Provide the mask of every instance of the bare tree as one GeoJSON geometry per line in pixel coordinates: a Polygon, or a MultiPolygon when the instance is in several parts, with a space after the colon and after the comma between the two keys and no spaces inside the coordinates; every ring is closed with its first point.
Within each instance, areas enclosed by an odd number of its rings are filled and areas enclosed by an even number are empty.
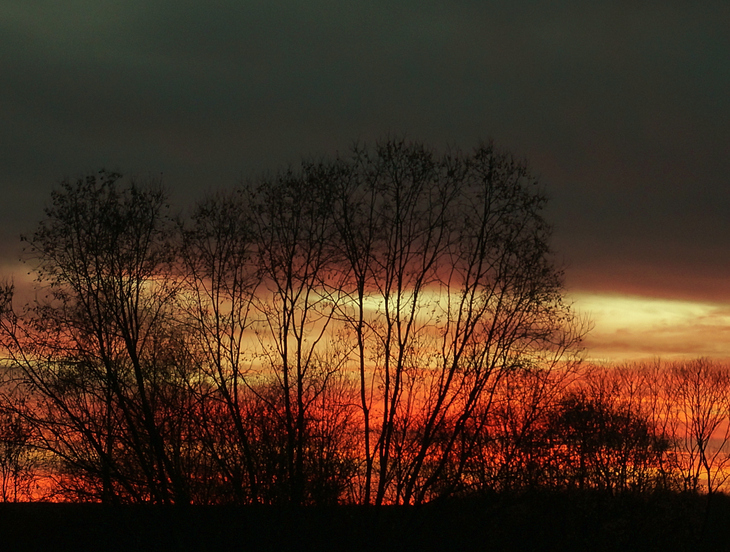
{"type": "Polygon", "coordinates": [[[421,502],[458,485],[473,450],[463,436],[484,432],[497,385],[505,375],[516,369],[538,365],[548,357],[558,359],[579,341],[568,307],[562,304],[560,272],[552,266],[548,241],[550,230],[540,214],[545,201],[525,166],[488,145],[467,156],[459,153],[440,156],[420,145],[391,140],[370,151],[357,149],[340,192],[337,213],[342,246],[352,280],[348,280],[349,319],[357,340],[366,464],[364,502],[370,501],[370,485],[375,485],[375,502],[421,502]]]}
{"type": "Polygon", "coordinates": [[[666,381],[666,398],[672,410],[677,456],[676,465],[684,479],[686,488],[695,491],[702,487],[711,494],[719,489],[727,479],[726,468],[730,460],[728,445],[730,441],[730,371],[725,367],[706,359],[702,358],[692,361],[674,363],[668,370],[666,381]]]}
{"type": "Polygon", "coordinates": [[[256,260],[261,272],[261,284],[254,303],[259,317],[255,331],[259,341],[258,360],[263,379],[273,379],[280,403],[259,395],[269,403],[269,411],[280,415],[285,437],[285,478],[288,484],[288,499],[296,504],[307,501],[307,454],[310,449],[312,409],[319,397],[327,394],[342,365],[330,356],[325,362],[322,355],[331,341],[333,321],[340,295],[340,276],[336,268],[331,205],[332,185],[339,172],[337,165],[304,163],[298,173],[291,170],[248,188],[256,250],[256,260]]]}
{"type": "Polygon", "coordinates": [[[43,431],[44,445],[76,473],[87,476],[87,487],[99,480],[102,500],[114,500],[120,496],[164,502],[188,502],[186,483],[164,438],[173,429],[157,411],[165,378],[174,371],[159,354],[159,340],[165,337],[175,285],[169,275],[168,232],[165,219],[166,199],[161,189],[142,188],[134,184],[123,188],[118,185],[119,175],[103,172],[73,182],[65,180],[53,194],[46,216],[32,236],[26,239],[40,290],[47,293],[19,317],[7,309],[3,322],[3,341],[15,366],[23,372],[26,384],[37,395],[31,416],[43,431]]]}
{"type": "Polygon", "coordinates": [[[532,489],[552,486],[549,445],[547,433],[551,415],[580,376],[582,366],[580,362],[567,360],[559,365],[545,365],[538,368],[515,370],[503,377],[496,390],[494,401],[489,412],[477,412],[476,419],[486,416],[488,420],[483,431],[473,437],[476,444],[466,468],[470,484],[462,486],[461,492],[489,489],[500,491],[532,489]]]}
{"type": "Polygon", "coordinates": [[[26,409],[26,397],[19,393],[20,389],[12,379],[12,369],[5,367],[3,371],[5,376],[0,384],[0,502],[9,502],[28,501],[34,499],[39,487],[38,480],[41,461],[34,447],[35,429],[23,415],[26,409]]]}
{"type": "Polygon", "coordinates": [[[192,390],[200,402],[202,441],[230,486],[225,492],[231,492],[237,502],[258,501],[259,478],[245,403],[249,389],[252,324],[252,307],[260,276],[258,267],[253,258],[255,245],[248,202],[242,193],[212,196],[198,203],[189,221],[181,221],[180,274],[185,284],[183,292],[178,294],[179,316],[187,329],[188,345],[198,361],[201,373],[192,390]]]}

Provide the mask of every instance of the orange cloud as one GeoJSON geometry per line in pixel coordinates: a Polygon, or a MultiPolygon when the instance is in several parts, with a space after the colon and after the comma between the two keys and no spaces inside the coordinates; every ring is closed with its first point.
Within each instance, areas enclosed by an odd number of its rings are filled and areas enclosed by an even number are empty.
{"type": "Polygon", "coordinates": [[[730,358],[730,304],[671,299],[654,298],[641,296],[601,293],[580,292],[569,294],[578,312],[589,317],[595,325],[586,338],[587,358],[594,361],[615,360],[628,360],[655,357],[671,359],[692,358],[703,356],[718,358],[730,358]]]}

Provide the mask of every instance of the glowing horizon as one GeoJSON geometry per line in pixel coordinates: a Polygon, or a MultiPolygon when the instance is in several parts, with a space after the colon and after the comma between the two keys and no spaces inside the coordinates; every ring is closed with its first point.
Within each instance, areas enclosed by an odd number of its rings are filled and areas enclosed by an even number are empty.
{"type": "MultiPolygon", "coordinates": [[[[573,304],[576,314],[589,318],[592,328],[584,340],[586,360],[598,362],[613,361],[618,362],[659,358],[674,360],[708,357],[718,360],[730,360],[730,303],[643,296],[624,292],[593,291],[585,289],[566,293],[566,301],[573,304]]],[[[14,283],[17,295],[21,302],[35,295],[28,265],[17,261],[13,263],[5,263],[2,271],[5,279],[14,283]]]]}
{"type": "Polygon", "coordinates": [[[626,361],[660,357],[673,360],[707,357],[718,359],[730,359],[730,304],[649,297],[616,293],[582,291],[567,294],[567,299],[572,300],[577,313],[590,319],[593,327],[585,339],[586,359],[593,361],[626,361]]]}

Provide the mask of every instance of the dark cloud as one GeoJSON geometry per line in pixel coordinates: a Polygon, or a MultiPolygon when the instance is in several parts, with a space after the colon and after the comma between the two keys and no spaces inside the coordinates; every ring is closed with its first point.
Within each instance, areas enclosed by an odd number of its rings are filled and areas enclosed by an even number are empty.
{"type": "Polygon", "coordinates": [[[451,144],[468,147],[487,137],[529,160],[552,196],[549,216],[556,224],[556,246],[568,265],[568,283],[579,288],[610,287],[677,296],[718,296],[720,276],[729,272],[730,142],[730,5],[723,2],[591,2],[379,1],[357,2],[198,1],[80,0],[63,2],[12,0],[0,5],[0,117],[1,253],[12,257],[18,233],[32,227],[55,181],[104,166],[130,173],[163,173],[178,202],[189,202],[209,188],[234,185],[238,178],[283,166],[302,157],[345,150],[353,140],[373,140],[388,133],[403,133],[439,146],[451,144]]]}

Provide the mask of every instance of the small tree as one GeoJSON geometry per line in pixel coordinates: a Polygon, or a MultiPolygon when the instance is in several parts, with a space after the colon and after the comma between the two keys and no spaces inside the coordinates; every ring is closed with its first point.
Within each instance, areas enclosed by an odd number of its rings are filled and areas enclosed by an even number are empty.
{"type": "Polygon", "coordinates": [[[692,361],[676,363],[670,366],[666,374],[665,385],[666,399],[671,408],[676,441],[676,465],[682,475],[686,489],[695,491],[703,488],[710,494],[720,489],[727,479],[727,467],[730,463],[728,447],[730,443],[730,370],[726,367],[704,358],[692,361]]]}
{"type": "Polygon", "coordinates": [[[551,415],[547,435],[549,446],[549,459],[557,488],[565,486],[581,489],[595,488],[615,493],[652,490],[656,485],[656,470],[671,444],[665,436],[658,434],[651,421],[613,402],[609,397],[593,396],[584,392],[574,392],[565,396],[551,415]]]}
{"type": "Polygon", "coordinates": [[[261,484],[249,409],[253,376],[250,364],[253,346],[246,333],[252,331],[254,298],[260,282],[260,269],[254,261],[255,246],[249,202],[242,193],[214,195],[199,202],[188,220],[180,220],[179,275],[184,287],[177,297],[177,314],[187,333],[187,348],[198,364],[200,375],[190,389],[197,398],[203,423],[200,427],[202,444],[229,487],[223,491],[228,500],[241,503],[261,501],[259,489],[261,484]]]}
{"type": "Polygon", "coordinates": [[[36,471],[40,465],[37,453],[33,446],[34,428],[27,422],[22,413],[25,409],[23,404],[24,400],[4,393],[0,405],[0,501],[5,502],[29,501],[33,499],[38,477],[36,471]]]}

